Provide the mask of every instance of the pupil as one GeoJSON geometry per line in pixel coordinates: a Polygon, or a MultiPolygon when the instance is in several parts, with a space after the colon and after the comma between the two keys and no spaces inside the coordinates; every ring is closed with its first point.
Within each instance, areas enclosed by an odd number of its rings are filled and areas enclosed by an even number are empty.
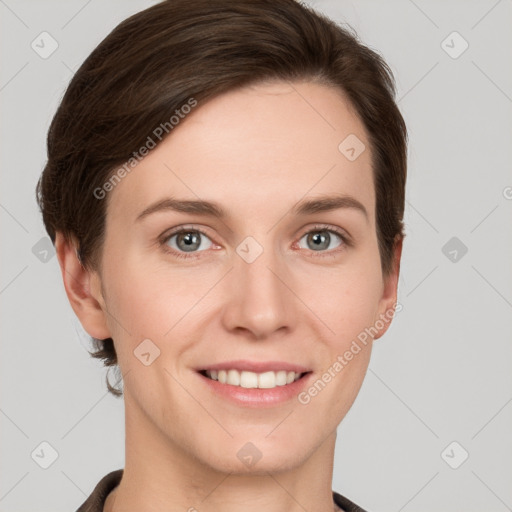
{"type": "Polygon", "coordinates": [[[311,236],[315,242],[315,243],[316,249],[321,248],[327,248],[329,244],[329,238],[330,238],[328,234],[321,234],[326,232],[317,232],[311,236]],[[321,244],[316,244],[317,240],[321,244]],[[323,240],[323,245],[322,243],[323,240]]]}
{"type": "Polygon", "coordinates": [[[200,244],[199,240],[199,236],[196,234],[187,233],[179,238],[180,242],[181,240],[185,242],[185,247],[187,248],[186,250],[194,249],[198,248],[200,244]]]}

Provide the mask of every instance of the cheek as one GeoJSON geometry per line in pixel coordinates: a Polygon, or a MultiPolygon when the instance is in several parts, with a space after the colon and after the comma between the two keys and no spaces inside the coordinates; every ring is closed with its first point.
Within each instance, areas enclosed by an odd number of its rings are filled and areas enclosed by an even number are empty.
{"type": "MultiPolygon", "coordinates": [[[[351,268],[346,272],[332,273],[327,277],[317,280],[317,286],[303,287],[303,293],[309,290],[311,308],[322,323],[321,331],[326,334],[322,339],[323,343],[317,345],[317,354],[322,362],[322,367],[316,379],[299,399],[300,404],[305,407],[304,411],[324,411],[326,421],[333,423],[340,422],[354,402],[364,379],[371,355],[372,339],[369,333],[374,321],[380,295],[380,274],[362,266],[361,268],[351,268]]],[[[316,413],[309,412],[303,420],[314,425],[316,413]]]]}
{"type": "Polygon", "coordinates": [[[177,371],[182,354],[190,348],[192,338],[197,334],[199,318],[208,313],[205,308],[212,308],[216,295],[209,292],[220,277],[213,271],[200,273],[184,267],[178,268],[170,263],[164,267],[134,258],[132,262],[125,259],[116,266],[111,268],[108,284],[109,299],[107,306],[109,310],[108,321],[113,333],[120,364],[125,371],[131,368],[139,368],[137,360],[133,357],[143,340],[149,339],[157,346],[156,350],[152,344],[148,345],[162,356],[155,360],[156,368],[165,363],[171,371],[177,371]]]}
{"type": "Polygon", "coordinates": [[[378,263],[366,262],[361,259],[357,264],[344,266],[336,269],[324,269],[315,273],[310,280],[303,282],[298,295],[306,298],[304,302],[320,319],[328,327],[326,331],[335,346],[340,349],[363,330],[374,322],[375,316],[382,293],[382,279],[378,263]]]}
{"type": "MultiPolygon", "coordinates": [[[[140,338],[147,338],[162,339],[184,318],[201,296],[201,290],[193,278],[185,279],[176,277],[171,279],[169,275],[161,275],[151,272],[133,270],[128,274],[130,278],[118,280],[114,285],[116,292],[115,309],[125,329],[135,341],[140,338]]],[[[120,332],[121,335],[126,336],[126,332],[120,332]]]]}

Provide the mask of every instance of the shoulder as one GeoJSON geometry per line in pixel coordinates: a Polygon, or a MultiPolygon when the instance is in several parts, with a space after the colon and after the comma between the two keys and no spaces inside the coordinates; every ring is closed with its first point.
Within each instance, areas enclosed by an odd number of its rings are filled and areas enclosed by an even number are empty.
{"type": "Polygon", "coordinates": [[[109,473],[102,478],[95,487],[93,491],[83,504],[78,508],[76,512],[102,512],[107,495],[120,483],[123,473],[123,469],[119,469],[109,473]]]}
{"type": "Polygon", "coordinates": [[[339,506],[344,512],[368,512],[347,498],[343,496],[338,493],[333,491],[333,497],[335,504],[339,506]]]}

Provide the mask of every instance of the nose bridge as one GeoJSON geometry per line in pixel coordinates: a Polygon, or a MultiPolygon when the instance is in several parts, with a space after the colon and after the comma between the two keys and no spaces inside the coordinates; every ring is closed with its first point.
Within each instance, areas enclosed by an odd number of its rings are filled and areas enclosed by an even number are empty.
{"type": "MultiPolygon", "coordinates": [[[[289,316],[293,295],[286,285],[288,273],[278,251],[274,251],[271,240],[272,236],[267,236],[262,244],[254,238],[249,236],[241,242],[236,249],[237,255],[231,275],[234,290],[233,299],[230,304],[230,319],[231,326],[242,327],[252,331],[257,336],[269,335],[274,331],[285,326],[290,326],[291,317],[289,316]]],[[[264,240],[262,235],[259,240],[264,240]]]]}

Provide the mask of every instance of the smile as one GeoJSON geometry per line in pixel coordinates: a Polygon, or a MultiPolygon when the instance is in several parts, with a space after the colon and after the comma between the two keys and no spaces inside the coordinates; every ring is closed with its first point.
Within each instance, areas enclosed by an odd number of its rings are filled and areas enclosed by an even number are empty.
{"type": "Polygon", "coordinates": [[[314,376],[311,367],[283,360],[274,360],[258,361],[242,359],[213,363],[195,368],[196,373],[212,398],[226,400],[237,406],[259,408],[270,408],[293,401],[304,388],[308,386],[314,376]]]}
{"type": "Polygon", "coordinates": [[[258,373],[250,371],[240,371],[236,369],[229,369],[227,370],[204,370],[199,372],[210,379],[217,381],[222,384],[226,384],[247,389],[272,389],[281,386],[286,386],[298,380],[308,372],[301,373],[283,370],[275,371],[267,371],[262,373],[258,373]]]}

